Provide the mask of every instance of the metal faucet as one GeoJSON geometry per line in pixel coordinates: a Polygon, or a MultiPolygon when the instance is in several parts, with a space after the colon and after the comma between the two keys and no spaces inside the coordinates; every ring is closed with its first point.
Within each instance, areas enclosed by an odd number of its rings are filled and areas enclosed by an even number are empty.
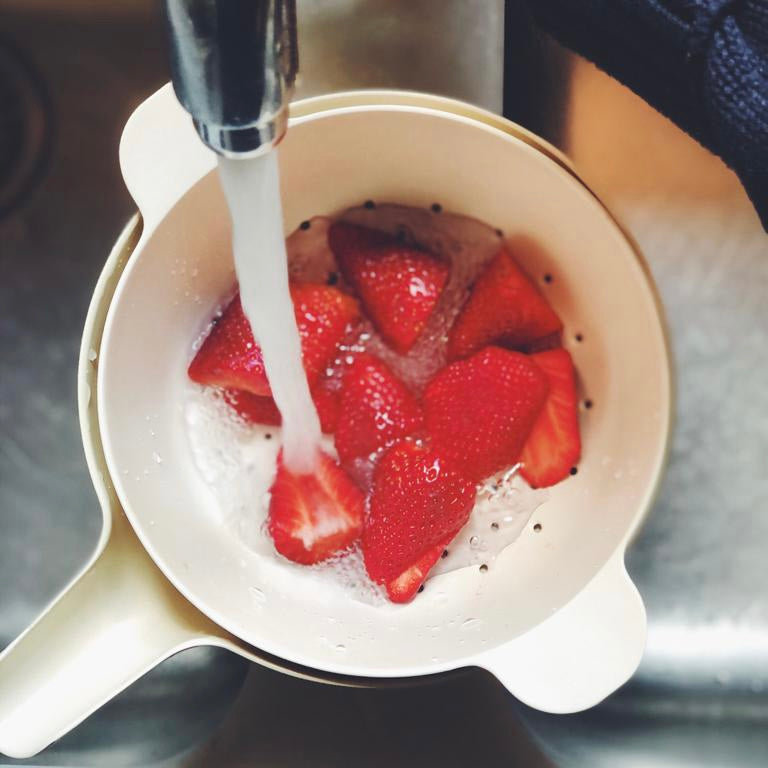
{"type": "Polygon", "coordinates": [[[220,155],[237,158],[250,157],[266,152],[281,140],[287,128],[288,106],[298,67],[295,0],[165,0],[166,17],[171,46],[171,65],[173,86],[178,100],[190,114],[197,132],[204,143],[220,155]]]}

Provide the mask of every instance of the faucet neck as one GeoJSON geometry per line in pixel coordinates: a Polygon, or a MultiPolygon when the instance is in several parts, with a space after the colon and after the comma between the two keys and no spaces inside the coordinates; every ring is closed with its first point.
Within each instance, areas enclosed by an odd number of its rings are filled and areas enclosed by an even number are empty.
{"type": "Polygon", "coordinates": [[[278,143],[286,131],[288,106],[298,67],[295,0],[165,0],[166,17],[171,45],[171,65],[173,85],[178,99],[192,117],[194,125],[203,142],[219,154],[232,157],[246,157],[262,153],[278,143]]]}

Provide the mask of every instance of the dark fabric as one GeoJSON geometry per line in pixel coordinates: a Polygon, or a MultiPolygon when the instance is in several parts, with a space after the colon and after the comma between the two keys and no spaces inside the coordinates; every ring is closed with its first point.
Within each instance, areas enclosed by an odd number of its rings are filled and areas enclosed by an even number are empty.
{"type": "Polygon", "coordinates": [[[625,84],[683,128],[732,167],[739,176],[768,231],[768,0],[527,0],[536,22],[567,46],[586,56],[625,84]]]}

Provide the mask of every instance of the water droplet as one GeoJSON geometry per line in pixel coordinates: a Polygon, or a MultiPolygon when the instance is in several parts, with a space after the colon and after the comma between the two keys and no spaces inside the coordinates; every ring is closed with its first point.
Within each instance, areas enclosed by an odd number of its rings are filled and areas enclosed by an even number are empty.
{"type": "Polygon", "coordinates": [[[464,620],[461,625],[461,629],[467,631],[479,628],[482,622],[477,618],[471,617],[464,620]]]}
{"type": "Polygon", "coordinates": [[[154,453],[153,451],[152,457],[155,463],[159,465],[160,464],[161,464],[163,460],[161,456],[155,451],[154,453]]]}
{"type": "Polygon", "coordinates": [[[90,348],[87,356],[89,361],[92,362],[96,361],[98,355],[97,354],[96,350],[92,348],[90,348]]]}
{"type": "Polygon", "coordinates": [[[260,606],[266,604],[266,596],[262,589],[255,586],[249,587],[249,592],[252,600],[255,604],[260,606]]]}
{"type": "Polygon", "coordinates": [[[343,644],[337,644],[334,649],[337,653],[342,653],[346,652],[346,646],[343,644]]]}

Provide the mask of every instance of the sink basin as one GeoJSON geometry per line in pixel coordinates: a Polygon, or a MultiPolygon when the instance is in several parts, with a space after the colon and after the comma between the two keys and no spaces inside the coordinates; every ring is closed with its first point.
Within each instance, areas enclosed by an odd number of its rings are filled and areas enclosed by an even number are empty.
{"type": "MultiPolygon", "coordinates": [[[[653,512],[630,552],[627,565],[647,602],[650,623],[647,655],[634,680],[600,706],[579,716],[548,716],[520,706],[489,675],[473,669],[409,689],[344,690],[295,680],[214,650],[186,651],[162,665],[28,764],[70,766],[433,765],[636,767],[671,766],[764,766],[768,761],[768,607],[763,592],[768,526],[764,447],[768,441],[768,372],[758,362],[768,348],[768,262],[765,236],[735,177],[718,161],[616,82],[532,31],[519,5],[507,3],[507,86],[502,89],[504,3],[493,0],[331,0],[322,4],[299,0],[302,71],[299,96],[352,87],[396,86],[430,90],[478,103],[506,113],[567,150],[584,177],[625,223],[650,262],[667,308],[678,369],[678,425],[667,476],[653,512]],[[295,748],[297,723],[313,751],[295,748]],[[406,67],[419,53],[424,65],[406,67]]],[[[89,0],[0,0],[4,18],[0,57],[0,92],[4,108],[34,139],[13,175],[6,164],[22,153],[0,156],[0,267],[0,336],[0,648],[9,642],[74,574],[96,543],[101,521],[82,455],[76,412],[75,374],[80,332],[93,284],[112,243],[134,208],[120,178],[116,157],[120,129],[134,107],[168,78],[162,29],[153,0],[126,0],[108,6],[89,0]],[[17,186],[12,196],[2,187],[10,177],[17,186]]]]}

